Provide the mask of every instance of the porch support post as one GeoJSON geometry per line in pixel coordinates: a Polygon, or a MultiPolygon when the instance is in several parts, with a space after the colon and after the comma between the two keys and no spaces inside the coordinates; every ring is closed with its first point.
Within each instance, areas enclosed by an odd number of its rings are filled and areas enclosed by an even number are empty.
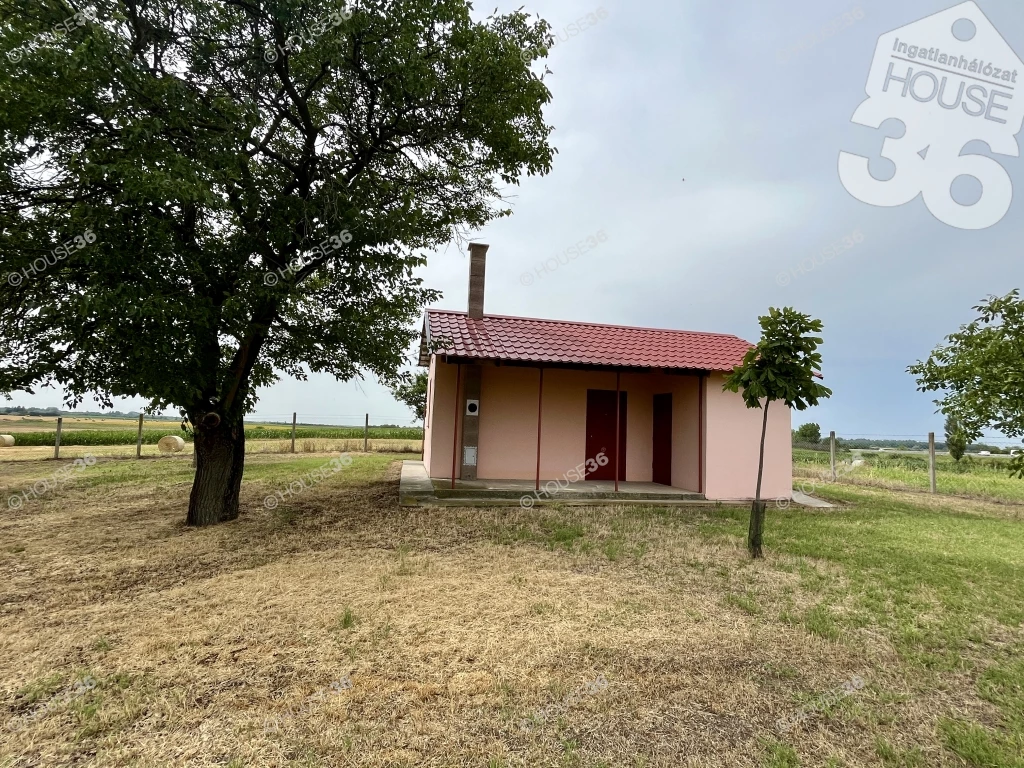
{"type": "Polygon", "coordinates": [[[539,372],[538,408],[536,466],[536,477],[535,490],[539,492],[540,486],[541,446],[542,410],[543,381],[544,379],[544,368],[540,366],[539,372]]]}
{"type": "Polygon", "coordinates": [[[705,378],[702,373],[698,378],[698,489],[698,493],[704,493],[704,440],[705,378]]]}
{"type": "Polygon", "coordinates": [[[616,373],[616,400],[615,437],[614,460],[614,490],[617,494],[619,490],[619,462],[620,436],[621,401],[620,386],[620,378],[621,374],[618,370],[616,373]]]}
{"type": "Polygon", "coordinates": [[[459,431],[458,427],[459,405],[460,405],[459,392],[461,381],[461,362],[457,367],[457,377],[455,391],[454,416],[453,441],[452,463],[451,474],[451,488],[455,489],[456,471],[456,465],[458,450],[458,441],[459,431]]]}

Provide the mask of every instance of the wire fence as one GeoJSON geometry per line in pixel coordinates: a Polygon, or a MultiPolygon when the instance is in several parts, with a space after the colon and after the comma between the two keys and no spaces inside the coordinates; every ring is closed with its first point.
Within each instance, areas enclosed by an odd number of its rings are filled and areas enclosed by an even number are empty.
{"type": "MultiPolygon", "coordinates": [[[[161,452],[180,452],[190,448],[192,431],[183,431],[177,419],[160,418],[143,414],[108,416],[70,412],[62,416],[7,414],[0,416],[0,447],[53,448],[53,458],[60,458],[62,448],[132,446],[137,459],[143,457],[143,446],[158,446],[161,452]]],[[[408,452],[422,450],[423,424],[408,416],[363,414],[335,415],[293,413],[287,414],[252,414],[244,420],[246,442],[270,443],[273,449],[292,453],[331,450],[341,446],[345,450],[408,452]]]]}

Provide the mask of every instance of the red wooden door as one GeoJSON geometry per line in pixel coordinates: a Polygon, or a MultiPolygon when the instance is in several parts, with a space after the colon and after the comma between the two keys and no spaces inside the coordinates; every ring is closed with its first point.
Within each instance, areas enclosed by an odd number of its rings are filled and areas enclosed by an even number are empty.
{"type": "MultiPolygon", "coordinates": [[[[587,397],[586,438],[586,459],[596,461],[598,455],[604,453],[608,460],[602,467],[599,462],[595,472],[586,471],[586,480],[614,480],[614,451],[616,431],[615,423],[616,409],[615,390],[588,390],[587,397]]],[[[619,480],[625,480],[626,448],[627,399],[625,392],[620,392],[619,452],[619,480]]]]}
{"type": "Polygon", "coordinates": [[[654,483],[671,486],[672,444],[672,394],[658,394],[654,395],[653,418],[653,469],[652,478],[654,483]]]}

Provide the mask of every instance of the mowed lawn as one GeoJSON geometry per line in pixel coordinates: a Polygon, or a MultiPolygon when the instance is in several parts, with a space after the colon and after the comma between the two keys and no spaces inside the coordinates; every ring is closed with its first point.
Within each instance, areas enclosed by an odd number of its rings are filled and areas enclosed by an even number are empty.
{"type": "Polygon", "coordinates": [[[616,766],[1024,766],[1024,516],[1020,507],[850,486],[829,486],[819,492],[843,504],[835,510],[769,509],[765,561],[748,561],[743,544],[747,511],[727,508],[402,509],[397,506],[397,463],[392,455],[357,455],[351,466],[267,509],[263,499],[330,461],[328,454],[248,456],[240,521],[200,531],[183,527],[192,470],[188,459],[104,460],[13,512],[6,499],[54,473],[55,461],[0,462],[0,766],[26,766],[616,766]]]}

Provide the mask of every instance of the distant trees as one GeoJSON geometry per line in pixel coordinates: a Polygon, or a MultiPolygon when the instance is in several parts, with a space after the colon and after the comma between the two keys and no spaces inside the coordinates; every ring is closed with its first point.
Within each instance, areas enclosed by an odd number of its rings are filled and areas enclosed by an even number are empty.
{"type": "Polygon", "coordinates": [[[11,407],[0,407],[0,415],[37,416],[51,416],[55,417],[61,414],[60,410],[56,407],[40,408],[27,408],[23,406],[15,406],[11,407]]]}
{"type": "MultiPolygon", "coordinates": [[[[1024,437],[1024,303],[1017,289],[1002,297],[991,297],[974,308],[981,315],[946,338],[946,344],[938,346],[925,361],[920,361],[908,367],[907,371],[916,377],[919,391],[945,391],[944,395],[935,401],[942,413],[955,418],[968,439],[979,436],[985,428],[997,430],[1010,437],[1024,437]]],[[[1009,463],[1011,474],[1024,478],[1024,457],[1018,456],[1009,463]]]]}
{"type": "Polygon", "coordinates": [[[800,426],[794,433],[794,443],[800,443],[817,444],[821,442],[821,433],[820,426],[816,423],[807,423],[800,426]]]}
{"type": "Polygon", "coordinates": [[[755,499],[752,506],[748,535],[748,549],[753,559],[762,557],[762,540],[765,506],[760,497],[763,472],[765,441],[769,404],[774,401],[781,401],[790,407],[801,411],[831,396],[831,390],[816,381],[821,364],[821,355],[816,350],[823,340],[815,335],[821,331],[822,323],[789,307],[780,310],[772,307],[768,315],[758,318],[763,332],[760,341],[747,352],[742,363],[726,378],[723,389],[734,392],[741,391],[747,408],[764,408],[755,499]]]}

